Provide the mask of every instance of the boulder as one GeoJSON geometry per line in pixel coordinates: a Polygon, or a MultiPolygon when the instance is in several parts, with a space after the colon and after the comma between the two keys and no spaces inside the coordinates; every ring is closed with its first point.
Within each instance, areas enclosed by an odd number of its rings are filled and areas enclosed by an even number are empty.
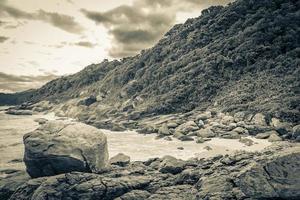
{"type": "Polygon", "coordinates": [[[257,125],[265,126],[267,125],[265,117],[266,116],[261,113],[258,113],[254,115],[251,121],[253,123],[257,125]]]}
{"type": "Polygon", "coordinates": [[[278,134],[273,133],[269,136],[268,140],[269,142],[273,142],[282,141],[282,138],[277,135],[278,134]]]}
{"type": "Polygon", "coordinates": [[[168,122],[167,125],[168,128],[175,128],[179,125],[175,122],[168,122]]]}
{"type": "Polygon", "coordinates": [[[181,133],[186,134],[190,132],[195,131],[199,129],[198,125],[193,121],[189,121],[185,123],[180,125],[176,128],[176,131],[180,131],[181,133]]]}
{"type": "Polygon", "coordinates": [[[184,167],[184,162],[181,160],[175,158],[175,157],[170,156],[166,156],[162,158],[162,162],[160,163],[159,170],[162,173],[166,173],[177,174],[183,171],[184,167]]]}
{"type": "Polygon", "coordinates": [[[196,121],[202,120],[206,120],[212,117],[212,115],[210,111],[208,111],[203,113],[202,113],[196,116],[196,121]]]}
{"type": "Polygon", "coordinates": [[[293,133],[292,134],[293,138],[298,138],[296,137],[300,136],[300,125],[297,125],[293,127],[293,133]]]}
{"type": "Polygon", "coordinates": [[[291,125],[289,123],[285,123],[283,122],[281,123],[275,127],[276,131],[280,134],[278,135],[284,135],[288,134],[292,135],[293,130],[291,125]]]}
{"type": "Polygon", "coordinates": [[[171,133],[167,125],[168,124],[164,124],[159,128],[158,133],[160,135],[166,136],[171,135],[171,133]]]}
{"type": "Polygon", "coordinates": [[[199,129],[201,130],[197,131],[197,135],[198,137],[207,138],[211,138],[216,136],[216,135],[210,128],[206,128],[204,129],[199,129]]]}
{"type": "Polygon", "coordinates": [[[122,153],[120,153],[116,155],[111,158],[110,158],[109,162],[111,165],[115,165],[122,166],[122,167],[125,166],[130,163],[130,157],[122,153]]]}
{"type": "Polygon", "coordinates": [[[225,115],[227,116],[225,116],[221,119],[221,123],[225,125],[229,125],[229,124],[234,122],[234,118],[231,116],[225,115]]]}
{"type": "Polygon", "coordinates": [[[243,121],[245,119],[246,113],[242,111],[235,113],[234,116],[234,121],[237,122],[243,121]]]}
{"type": "Polygon", "coordinates": [[[80,123],[61,121],[49,121],[34,131],[24,135],[23,139],[25,147],[24,161],[29,175],[34,178],[44,176],[48,176],[75,171],[86,172],[98,172],[103,170],[107,166],[108,154],[106,137],[99,129],[80,123]]]}
{"type": "Polygon", "coordinates": [[[238,133],[241,134],[248,134],[248,130],[245,129],[241,127],[235,127],[237,128],[233,129],[233,131],[238,133]]]}
{"type": "Polygon", "coordinates": [[[199,128],[203,128],[205,124],[204,124],[203,120],[199,120],[197,124],[199,128]]]}

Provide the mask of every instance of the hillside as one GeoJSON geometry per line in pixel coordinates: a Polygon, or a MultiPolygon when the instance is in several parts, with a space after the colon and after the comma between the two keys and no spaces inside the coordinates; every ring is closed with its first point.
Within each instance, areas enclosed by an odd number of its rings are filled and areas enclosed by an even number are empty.
{"type": "Polygon", "coordinates": [[[231,112],[243,110],[254,112],[260,112],[295,122],[299,122],[300,82],[300,61],[299,57],[300,53],[299,43],[300,37],[300,2],[296,0],[239,0],[225,7],[216,6],[203,10],[200,17],[188,20],[183,24],[176,25],[152,48],[142,51],[139,55],[122,59],[121,61],[103,61],[102,63],[89,66],[78,73],[51,81],[39,89],[11,95],[0,95],[0,104],[15,103],[21,103],[26,101],[37,102],[43,100],[49,100],[57,104],[66,103],[68,109],[75,106],[85,98],[92,96],[97,100],[93,105],[101,113],[108,109],[115,113],[129,112],[144,115],[185,112],[197,109],[203,110],[209,107],[231,112]]]}

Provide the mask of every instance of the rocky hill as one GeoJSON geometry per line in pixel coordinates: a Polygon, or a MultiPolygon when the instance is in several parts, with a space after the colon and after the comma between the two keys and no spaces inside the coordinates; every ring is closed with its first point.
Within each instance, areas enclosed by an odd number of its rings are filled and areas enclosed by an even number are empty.
{"type": "Polygon", "coordinates": [[[117,61],[104,61],[99,64],[90,65],[79,73],[54,80],[36,90],[10,95],[0,95],[0,103],[21,103],[26,101],[37,102],[43,100],[48,100],[56,104],[64,104],[66,110],[81,105],[97,107],[99,113],[105,113],[108,109],[112,113],[138,113],[143,116],[182,112],[212,108],[218,109],[224,112],[235,112],[243,110],[254,112],[260,112],[293,122],[299,122],[300,82],[299,72],[300,68],[300,50],[299,46],[300,36],[300,2],[296,0],[238,0],[225,7],[216,6],[203,10],[200,17],[188,20],[183,24],[175,25],[153,48],[144,50],[138,55],[117,61]],[[7,102],[7,98],[14,99],[7,102]]]}

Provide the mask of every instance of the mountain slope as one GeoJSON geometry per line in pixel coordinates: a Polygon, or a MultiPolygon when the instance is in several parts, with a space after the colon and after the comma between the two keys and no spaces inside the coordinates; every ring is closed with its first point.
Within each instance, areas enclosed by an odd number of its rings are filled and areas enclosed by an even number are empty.
{"type": "Polygon", "coordinates": [[[139,55],[112,62],[105,61],[99,64],[90,66],[79,73],[52,81],[41,88],[30,93],[30,97],[23,97],[15,102],[49,100],[59,103],[72,99],[81,99],[91,95],[99,97],[95,105],[106,105],[114,109],[118,112],[127,111],[129,106],[134,111],[144,114],[164,114],[174,112],[184,112],[196,109],[204,109],[208,107],[213,107],[227,111],[236,111],[240,110],[259,111],[295,122],[300,121],[299,104],[300,100],[299,91],[300,50],[299,46],[300,32],[300,2],[295,0],[239,0],[226,7],[217,6],[204,10],[200,17],[188,20],[183,24],[175,25],[153,48],[142,51],[139,55]]]}

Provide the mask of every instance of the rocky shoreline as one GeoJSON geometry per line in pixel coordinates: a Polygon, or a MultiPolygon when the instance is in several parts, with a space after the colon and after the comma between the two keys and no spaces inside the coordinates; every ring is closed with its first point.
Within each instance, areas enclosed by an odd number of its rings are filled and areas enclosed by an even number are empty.
{"type": "Polygon", "coordinates": [[[193,159],[186,161],[180,160],[170,156],[162,158],[155,158],[144,162],[118,163],[111,164],[107,171],[100,173],[92,173],[74,172],[47,177],[43,177],[34,179],[24,178],[25,175],[18,172],[12,173],[7,179],[1,181],[1,198],[5,199],[11,195],[10,199],[114,199],[122,200],[147,199],[262,199],[269,199],[273,198],[282,199],[298,199],[300,196],[299,190],[300,182],[299,169],[300,171],[300,149],[298,145],[284,142],[279,145],[274,145],[261,153],[238,152],[233,155],[217,156],[207,159],[193,159]],[[11,187],[13,179],[14,185],[19,185],[20,187],[11,187]],[[6,187],[2,187],[6,182],[6,187]]]}
{"type": "MultiPolygon", "coordinates": [[[[204,142],[214,137],[239,139],[246,145],[253,145],[253,141],[243,136],[254,135],[258,138],[268,139],[276,143],[261,152],[250,152],[240,151],[233,154],[218,155],[208,158],[183,160],[170,156],[166,156],[162,158],[153,158],[146,161],[138,161],[130,162],[130,157],[123,154],[115,156],[108,162],[106,157],[102,162],[107,163],[96,170],[91,170],[89,163],[94,166],[92,157],[90,162],[86,156],[79,157],[84,154],[85,148],[82,142],[91,139],[84,136],[73,136],[81,142],[66,146],[59,138],[50,138],[59,131],[58,137],[62,136],[66,142],[71,140],[73,130],[90,133],[97,129],[76,122],[66,121],[49,121],[41,119],[36,120],[42,127],[24,136],[25,150],[31,148],[31,158],[26,160],[27,169],[42,169],[43,173],[30,177],[25,171],[13,170],[7,170],[5,177],[0,178],[0,199],[116,199],[120,200],[133,199],[263,199],[267,198],[296,199],[300,197],[298,189],[300,185],[299,169],[300,147],[298,141],[298,126],[282,122],[274,118],[268,121],[261,113],[248,117],[241,112],[233,116],[207,111],[202,113],[189,113],[155,117],[137,120],[138,132],[144,134],[157,133],[157,138],[169,140],[173,137],[183,141],[193,140],[198,143],[204,142]],[[76,160],[71,161],[68,157],[53,157],[56,153],[63,155],[69,155],[76,160]],[[26,145],[29,136],[34,136],[30,146],[26,145]],[[80,150],[78,155],[71,152],[78,147],[80,150]],[[33,168],[32,161],[32,155],[37,159],[33,168]],[[64,166],[63,170],[58,170],[57,166],[64,166]],[[47,159],[47,155],[51,155],[51,159],[47,159]],[[40,163],[41,159],[48,161],[40,163]],[[51,147],[56,146],[56,150],[51,147]],[[56,145],[52,141],[56,141],[56,145]]],[[[23,109],[17,109],[17,116],[23,109]]],[[[99,157],[106,152],[99,152],[99,157]]],[[[31,112],[37,112],[34,107],[31,112]]],[[[11,108],[9,114],[14,114],[11,108]]],[[[92,139],[90,143],[98,140],[92,139]]],[[[93,152],[90,148],[87,152],[93,152]]]]}

